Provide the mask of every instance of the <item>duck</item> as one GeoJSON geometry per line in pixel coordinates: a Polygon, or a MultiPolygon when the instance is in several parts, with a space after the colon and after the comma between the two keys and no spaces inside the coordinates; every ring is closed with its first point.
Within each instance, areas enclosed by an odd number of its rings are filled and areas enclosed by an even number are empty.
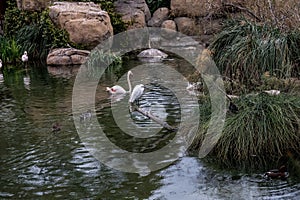
{"type": "Polygon", "coordinates": [[[287,167],[284,165],[283,165],[278,169],[274,169],[270,170],[264,174],[264,177],[267,178],[276,179],[280,179],[285,180],[289,175],[289,173],[287,171],[287,167]]]}
{"type": "Polygon", "coordinates": [[[57,132],[61,130],[61,127],[59,123],[57,121],[54,125],[53,123],[52,130],[52,132],[57,132]]]}
{"type": "Polygon", "coordinates": [[[80,117],[80,122],[81,122],[85,121],[89,119],[90,120],[92,116],[92,113],[90,109],[88,110],[87,111],[87,112],[81,114],[80,117]]]}

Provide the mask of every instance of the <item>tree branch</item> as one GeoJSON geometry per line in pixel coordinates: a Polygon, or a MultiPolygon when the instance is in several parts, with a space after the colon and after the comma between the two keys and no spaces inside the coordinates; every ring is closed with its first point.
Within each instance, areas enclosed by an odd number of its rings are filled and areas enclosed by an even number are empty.
{"type": "Polygon", "coordinates": [[[136,111],[147,117],[148,117],[165,128],[171,131],[175,131],[178,129],[176,128],[171,126],[166,122],[162,121],[162,120],[155,116],[149,111],[148,112],[143,110],[140,108],[136,106],[135,106],[132,111],[136,111]]]}
{"type": "Polygon", "coordinates": [[[244,7],[241,7],[241,6],[230,3],[224,3],[223,5],[226,7],[231,7],[236,8],[247,13],[251,16],[255,18],[256,20],[261,21],[261,19],[257,16],[250,10],[244,7]]]}

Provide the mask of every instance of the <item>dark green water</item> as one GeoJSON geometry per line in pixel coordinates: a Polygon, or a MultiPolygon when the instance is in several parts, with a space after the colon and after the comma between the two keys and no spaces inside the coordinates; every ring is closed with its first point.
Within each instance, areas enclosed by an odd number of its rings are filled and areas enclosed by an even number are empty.
{"type": "MultiPolygon", "coordinates": [[[[77,71],[66,68],[65,70],[49,68],[50,74],[45,66],[31,66],[27,70],[12,70],[4,72],[3,78],[0,82],[0,174],[0,199],[129,199],[168,199],[172,200],[209,199],[298,199],[300,195],[300,182],[290,176],[286,181],[276,180],[267,180],[262,177],[263,172],[254,174],[245,174],[241,173],[236,176],[236,172],[218,170],[208,165],[196,157],[184,156],[165,168],[151,173],[147,176],[117,171],[106,166],[93,157],[85,148],[78,135],[73,122],[72,111],[72,93],[74,78],[71,74],[77,71]],[[56,133],[51,132],[52,125],[57,122],[61,124],[62,130],[56,133]]],[[[110,77],[106,77],[105,81],[100,83],[97,96],[97,116],[114,142],[132,150],[129,140],[126,136],[114,137],[118,133],[114,123],[104,123],[110,121],[111,110],[108,95],[104,91],[105,87],[113,83],[110,77]]],[[[169,115],[167,119],[176,124],[179,116],[175,100],[169,96],[166,100],[172,102],[172,106],[167,108],[169,115]]],[[[172,135],[166,136],[162,133],[152,140],[157,141],[153,148],[163,145],[172,135]]],[[[147,119],[141,119],[138,123],[156,126],[147,119]]],[[[153,94],[149,93],[143,98],[149,98],[155,96],[155,89],[153,94]]],[[[135,150],[142,151],[141,147],[135,150]]],[[[156,112],[161,108],[157,107],[156,112]]]]}

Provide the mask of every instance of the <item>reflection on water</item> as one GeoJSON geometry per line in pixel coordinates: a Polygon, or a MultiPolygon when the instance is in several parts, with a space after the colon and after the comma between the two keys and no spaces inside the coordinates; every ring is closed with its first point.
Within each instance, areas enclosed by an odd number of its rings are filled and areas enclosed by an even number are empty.
{"type": "MultiPolygon", "coordinates": [[[[3,78],[0,86],[0,199],[38,199],[42,198],[49,199],[57,198],[66,199],[158,199],[196,199],[298,199],[300,195],[300,181],[290,176],[286,181],[276,180],[265,180],[260,173],[254,174],[247,174],[217,170],[195,157],[184,156],[168,167],[151,173],[147,176],[120,172],[103,165],[88,152],[80,140],[73,123],[72,112],[72,89],[74,77],[63,78],[49,74],[46,68],[28,66],[28,70],[4,71],[3,78]],[[61,124],[62,130],[55,133],[51,132],[52,125],[57,122],[61,124]]],[[[165,90],[158,85],[151,85],[150,90],[146,93],[141,102],[145,109],[151,108],[160,117],[176,125],[180,113],[176,99],[172,98],[170,91],[165,90]],[[167,98],[172,104],[159,104],[157,99],[153,98],[160,90],[164,91],[167,98]],[[147,99],[152,105],[150,107],[143,99],[147,99]]],[[[106,82],[100,82],[97,95],[97,119],[103,123],[102,119],[109,121],[113,119],[109,116],[113,114],[112,108],[118,104],[111,105],[108,96],[105,92],[105,87],[112,83],[111,79],[106,82]]],[[[116,123],[105,123],[107,135],[118,144],[130,149],[131,145],[125,145],[131,139],[124,135],[117,137],[116,123]]],[[[153,141],[147,144],[152,148],[157,148],[172,138],[172,134],[164,134],[165,130],[154,135],[153,141]]],[[[130,123],[143,129],[142,125],[157,129],[157,125],[148,119],[142,119],[130,123]]],[[[143,151],[142,145],[135,150],[143,151]]]]}

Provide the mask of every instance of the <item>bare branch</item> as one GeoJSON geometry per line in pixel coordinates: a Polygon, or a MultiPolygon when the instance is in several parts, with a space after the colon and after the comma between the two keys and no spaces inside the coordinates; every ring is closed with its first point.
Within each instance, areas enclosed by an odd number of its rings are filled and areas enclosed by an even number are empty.
{"type": "Polygon", "coordinates": [[[256,20],[261,21],[261,18],[257,16],[250,10],[244,7],[230,3],[224,3],[223,5],[226,7],[231,7],[236,8],[249,14],[250,16],[255,18],[256,20]]]}

